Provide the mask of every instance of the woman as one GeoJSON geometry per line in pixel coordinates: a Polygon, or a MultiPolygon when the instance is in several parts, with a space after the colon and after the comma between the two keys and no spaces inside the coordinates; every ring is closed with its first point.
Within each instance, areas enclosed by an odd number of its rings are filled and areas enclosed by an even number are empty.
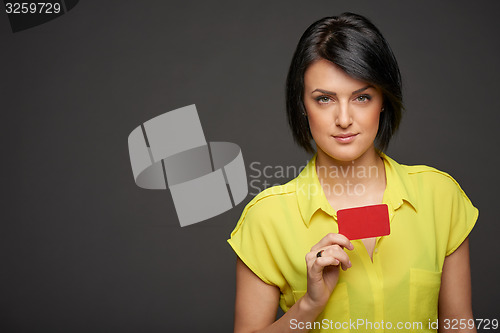
{"type": "Polygon", "coordinates": [[[310,140],[316,143],[316,153],[298,177],[287,184],[266,189],[254,198],[246,207],[228,242],[237,254],[235,332],[380,331],[385,329],[399,331],[436,331],[439,322],[439,331],[475,331],[472,314],[468,236],[477,219],[478,212],[457,183],[450,175],[427,166],[408,166],[399,164],[383,153],[400,122],[402,105],[401,80],[397,63],[389,46],[376,27],[364,17],[349,12],[339,16],[323,18],[310,26],[300,40],[292,60],[287,79],[287,110],[289,122],[296,142],[308,151],[314,152],[310,140]],[[390,222],[390,235],[351,240],[338,232],[337,210],[386,203],[390,222]],[[286,313],[275,322],[278,302],[286,313]]]}

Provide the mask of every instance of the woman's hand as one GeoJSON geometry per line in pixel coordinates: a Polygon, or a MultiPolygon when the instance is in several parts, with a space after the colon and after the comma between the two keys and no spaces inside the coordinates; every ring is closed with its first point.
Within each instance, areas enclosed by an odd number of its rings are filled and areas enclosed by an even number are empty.
{"type": "Polygon", "coordinates": [[[315,245],[306,256],[307,268],[307,293],[295,303],[279,320],[275,321],[277,308],[280,297],[280,288],[265,283],[239,259],[237,261],[236,282],[235,333],[262,332],[306,332],[306,329],[292,330],[289,323],[292,319],[302,323],[314,321],[324,308],[330,296],[338,281],[339,265],[345,270],[351,266],[350,260],[343,248],[354,249],[353,245],[344,235],[331,233],[327,235],[315,245]],[[321,257],[317,257],[318,251],[322,251],[321,257]]]}
{"type": "Polygon", "coordinates": [[[339,264],[344,271],[351,267],[351,263],[349,257],[344,248],[351,250],[355,248],[348,238],[341,234],[329,233],[315,245],[312,247],[310,252],[306,255],[307,273],[307,292],[304,297],[312,307],[323,308],[326,304],[338,281],[339,273],[339,264]],[[321,251],[321,257],[316,256],[321,251]]]}

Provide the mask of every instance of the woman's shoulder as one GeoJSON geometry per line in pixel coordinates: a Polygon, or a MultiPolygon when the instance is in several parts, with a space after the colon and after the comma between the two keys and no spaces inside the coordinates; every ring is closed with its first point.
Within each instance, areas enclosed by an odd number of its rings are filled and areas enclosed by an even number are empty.
{"type": "Polygon", "coordinates": [[[407,174],[409,179],[418,187],[445,194],[458,193],[465,195],[457,180],[449,173],[431,166],[425,165],[408,165],[400,164],[407,174]]]}
{"type": "Polygon", "coordinates": [[[298,210],[295,206],[297,205],[295,186],[294,181],[288,183],[269,187],[259,193],[246,205],[232,234],[233,235],[242,229],[257,231],[257,230],[269,232],[274,229],[279,229],[279,226],[285,219],[287,212],[298,210]]]}
{"type": "Polygon", "coordinates": [[[296,181],[292,180],[282,185],[277,185],[269,187],[263,190],[254,197],[245,207],[245,211],[249,210],[266,212],[268,214],[278,207],[289,202],[293,202],[296,201],[296,189],[295,182],[296,181]]]}

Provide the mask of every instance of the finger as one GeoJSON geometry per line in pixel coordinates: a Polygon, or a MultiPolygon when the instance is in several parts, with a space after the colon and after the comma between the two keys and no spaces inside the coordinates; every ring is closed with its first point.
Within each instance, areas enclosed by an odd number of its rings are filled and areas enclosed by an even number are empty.
{"type": "Polygon", "coordinates": [[[306,260],[306,262],[311,262],[315,260],[317,256],[317,253],[319,252],[314,252],[312,251],[307,253],[305,258],[306,260]]]}
{"type": "Polygon", "coordinates": [[[341,234],[335,233],[329,233],[324,237],[316,244],[311,248],[311,252],[317,252],[323,248],[327,246],[336,244],[349,249],[349,250],[353,250],[354,248],[353,244],[351,243],[347,237],[341,234]]]}
{"type": "Polygon", "coordinates": [[[318,280],[323,278],[323,269],[328,266],[337,266],[341,263],[340,262],[339,260],[332,256],[327,256],[323,257],[318,257],[312,264],[309,271],[311,276],[316,277],[318,280]]]}
{"type": "Polygon", "coordinates": [[[330,256],[335,258],[336,259],[342,264],[342,268],[344,271],[353,266],[348,255],[339,245],[333,245],[324,249],[322,253],[322,257],[330,256]]]}
{"type": "Polygon", "coordinates": [[[308,270],[311,270],[311,268],[316,258],[317,254],[318,253],[308,252],[305,257],[306,262],[306,266],[308,270]]]}

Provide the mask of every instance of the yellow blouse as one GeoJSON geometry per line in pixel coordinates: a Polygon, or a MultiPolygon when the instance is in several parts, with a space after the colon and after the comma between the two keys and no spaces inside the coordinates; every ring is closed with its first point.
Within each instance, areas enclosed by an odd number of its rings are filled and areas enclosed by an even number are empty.
{"type": "MultiPolygon", "coordinates": [[[[442,268],[445,257],[457,249],[471,231],[478,217],[478,212],[455,180],[449,174],[427,166],[410,166],[399,164],[381,152],[387,180],[382,202],[388,205],[390,221],[390,235],[377,238],[372,261],[361,240],[353,240],[354,251],[347,251],[353,266],[345,272],[341,270],[338,282],[327,305],[315,322],[308,323],[290,322],[290,328],[312,328],[312,332],[350,331],[371,332],[381,332],[385,330],[419,332],[436,331],[437,308],[442,268]]],[[[338,233],[336,212],[328,202],[316,174],[316,154],[298,177],[283,185],[268,188],[257,195],[245,208],[228,242],[239,257],[252,271],[266,283],[277,287],[281,290],[280,305],[285,312],[307,291],[305,253],[329,232],[338,233]]]]}

